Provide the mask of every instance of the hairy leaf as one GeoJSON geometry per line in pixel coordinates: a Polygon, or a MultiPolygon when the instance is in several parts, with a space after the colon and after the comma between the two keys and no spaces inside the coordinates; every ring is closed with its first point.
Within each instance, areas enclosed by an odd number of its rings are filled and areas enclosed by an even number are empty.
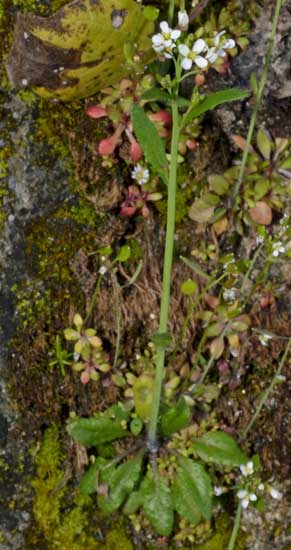
{"type": "Polygon", "coordinates": [[[177,475],[174,482],[173,489],[174,500],[176,509],[181,516],[195,525],[200,520],[201,516],[208,520],[210,519],[211,515],[212,498],[211,497],[212,491],[211,482],[209,477],[203,466],[189,459],[180,458],[179,463],[180,467],[178,468],[177,475]]]}
{"type": "Polygon", "coordinates": [[[215,432],[210,432],[205,434],[200,438],[194,440],[193,447],[196,453],[206,462],[215,462],[215,463],[227,466],[238,466],[245,463],[247,460],[247,456],[239,447],[235,440],[228,434],[222,431],[217,431],[215,432]]]}
{"type": "Polygon", "coordinates": [[[108,497],[101,494],[98,495],[98,503],[104,512],[111,513],[117,510],[123,503],[127,495],[131,493],[139,480],[141,471],[143,457],[140,455],[109,471],[103,470],[100,477],[102,483],[106,484],[107,483],[109,487],[108,497]]]}
{"type": "Polygon", "coordinates": [[[151,480],[147,477],[142,484],[143,505],[145,513],[151,524],[157,532],[159,534],[163,536],[169,536],[173,527],[174,518],[172,497],[170,488],[167,485],[162,479],[151,480]]]}
{"type": "Polygon", "coordinates": [[[167,436],[180,430],[184,428],[189,423],[190,417],[190,410],[183,397],[182,397],[175,406],[171,407],[161,418],[161,429],[162,435],[167,436]]]}
{"type": "Polygon", "coordinates": [[[101,417],[97,418],[93,417],[91,418],[81,418],[70,423],[68,429],[69,433],[74,440],[79,442],[86,446],[94,446],[120,438],[128,435],[119,422],[105,417],[101,417]]]}
{"type": "Polygon", "coordinates": [[[98,457],[93,464],[90,465],[90,466],[84,474],[81,479],[79,487],[81,492],[84,494],[91,494],[96,492],[97,488],[98,470],[106,464],[106,460],[102,457],[98,457]]]}

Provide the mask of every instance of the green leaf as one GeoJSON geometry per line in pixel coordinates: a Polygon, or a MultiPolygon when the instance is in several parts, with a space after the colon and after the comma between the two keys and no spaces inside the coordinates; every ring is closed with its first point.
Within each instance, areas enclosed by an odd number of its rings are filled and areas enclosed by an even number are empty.
{"type": "Polygon", "coordinates": [[[159,88],[152,88],[144,92],[141,99],[144,101],[158,101],[166,103],[170,103],[171,101],[171,97],[169,93],[159,88]]]}
{"type": "Polygon", "coordinates": [[[136,436],[142,431],[143,427],[143,423],[141,419],[139,418],[135,418],[131,420],[130,425],[130,430],[132,433],[132,434],[136,436]]]}
{"type": "Polygon", "coordinates": [[[212,462],[227,466],[238,466],[246,463],[247,459],[246,453],[242,452],[235,440],[227,433],[220,431],[210,432],[205,434],[199,439],[195,439],[193,443],[193,448],[200,458],[207,462],[212,462]]]}
{"type": "Polygon", "coordinates": [[[187,113],[184,117],[182,121],[182,127],[188,124],[192,119],[197,117],[206,112],[213,109],[217,106],[224,103],[228,102],[242,99],[246,98],[249,94],[249,92],[234,88],[232,89],[227,89],[217,92],[211,94],[204,99],[197,105],[187,113]]]}
{"type": "Polygon", "coordinates": [[[230,183],[224,176],[218,175],[211,175],[208,177],[208,181],[211,189],[218,195],[222,196],[226,194],[229,188],[230,184],[230,183]]]}
{"type": "Polygon", "coordinates": [[[70,328],[66,328],[64,331],[64,335],[66,340],[71,341],[75,341],[79,339],[80,338],[80,334],[79,332],[75,330],[70,328]]]}
{"type": "Polygon", "coordinates": [[[195,525],[202,517],[209,521],[211,514],[212,500],[211,496],[212,492],[211,482],[209,477],[203,466],[189,459],[180,458],[179,461],[180,466],[177,471],[177,475],[173,485],[173,497],[176,511],[185,519],[195,525]]]}
{"type": "Polygon", "coordinates": [[[98,503],[99,505],[105,513],[111,513],[117,510],[122,504],[128,494],[132,492],[139,480],[141,472],[143,456],[141,455],[129,460],[116,468],[108,470],[104,469],[101,473],[101,483],[107,483],[109,487],[109,493],[108,497],[100,494],[98,496],[98,503]]]}
{"type": "Polygon", "coordinates": [[[134,396],[134,402],[135,410],[137,414],[142,420],[146,420],[149,418],[151,410],[153,394],[153,387],[154,381],[153,376],[147,373],[144,373],[135,380],[132,387],[134,396]]]}
{"type": "Polygon", "coordinates": [[[95,94],[98,90],[118,82],[132,71],[132,67],[127,62],[124,45],[131,45],[133,54],[138,53],[142,62],[142,67],[155,56],[151,46],[151,38],[155,24],[145,18],[143,7],[133,0],[119,0],[113,3],[106,0],[79,0],[68,3],[50,17],[39,17],[30,13],[18,14],[14,44],[8,57],[8,71],[11,82],[18,87],[31,86],[35,92],[45,97],[55,97],[62,100],[88,97],[95,94]]]}
{"type": "Polygon", "coordinates": [[[146,160],[152,167],[163,179],[166,183],[167,167],[167,159],[163,140],[161,139],[155,126],[149,119],[142,108],[135,104],[134,104],[132,108],[131,116],[134,130],[144,154],[146,160]]]}
{"type": "Polygon", "coordinates": [[[97,488],[97,480],[98,478],[97,473],[100,468],[106,464],[106,460],[104,458],[98,457],[93,464],[90,465],[90,466],[84,474],[81,479],[79,487],[81,492],[88,495],[96,492],[97,488]]]}
{"type": "Polygon", "coordinates": [[[188,296],[192,295],[197,291],[198,287],[197,282],[192,279],[189,278],[181,284],[181,291],[184,295],[188,295],[188,296]]]}
{"type": "Polygon", "coordinates": [[[123,508],[123,512],[128,515],[134,514],[142,505],[143,503],[143,497],[140,491],[133,491],[128,498],[123,508]]]}
{"type": "Polygon", "coordinates": [[[212,279],[211,278],[207,273],[203,271],[198,263],[194,260],[190,260],[182,256],[181,255],[181,260],[196,273],[204,279],[208,280],[212,279]]]}
{"type": "Polygon", "coordinates": [[[70,436],[76,441],[86,446],[93,446],[127,436],[129,434],[122,427],[120,423],[105,417],[100,417],[98,418],[93,417],[89,418],[82,418],[74,421],[69,424],[68,429],[70,436]]]}
{"type": "Polygon", "coordinates": [[[120,262],[124,262],[128,260],[130,258],[131,254],[131,250],[129,245],[125,245],[120,248],[120,249],[117,256],[116,256],[115,260],[120,262]]]}
{"type": "Polygon", "coordinates": [[[270,157],[272,149],[272,141],[270,136],[268,132],[264,129],[260,128],[257,133],[256,139],[258,148],[263,157],[267,160],[271,158],[270,157]]]}
{"type": "Polygon", "coordinates": [[[161,479],[152,479],[146,478],[142,484],[141,490],[143,498],[143,505],[145,513],[152,526],[153,526],[157,533],[163,536],[169,536],[172,530],[174,521],[173,505],[171,491],[165,482],[161,479]]]}
{"type": "Polygon", "coordinates": [[[281,168],[288,170],[291,169],[291,156],[287,157],[280,165],[280,169],[281,168]]]}
{"type": "Polygon", "coordinates": [[[144,9],[144,16],[147,20],[151,21],[155,21],[158,18],[159,14],[159,9],[158,9],[153,6],[146,6],[144,9]]]}
{"type": "Polygon", "coordinates": [[[192,204],[189,211],[189,216],[192,220],[197,222],[200,223],[207,223],[212,217],[215,209],[212,205],[211,207],[206,205],[204,200],[202,199],[196,199],[192,204]]]}
{"type": "Polygon", "coordinates": [[[180,430],[184,428],[189,423],[190,417],[190,410],[184,398],[182,396],[177,404],[169,409],[161,418],[161,429],[162,435],[167,436],[180,430]]]}

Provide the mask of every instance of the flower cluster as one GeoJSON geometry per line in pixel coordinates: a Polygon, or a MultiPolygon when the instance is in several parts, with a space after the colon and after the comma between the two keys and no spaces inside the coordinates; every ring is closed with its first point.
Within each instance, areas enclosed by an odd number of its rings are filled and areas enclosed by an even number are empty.
{"type": "Polygon", "coordinates": [[[215,36],[207,42],[203,39],[199,38],[189,47],[187,36],[184,43],[177,44],[178,39],[181,37],[181,31],[187,30],[189,22],[189,18],[186,12],[179,12],[178,17],[178,23],[181,30],[177,29],[171,29],[166,21],[160,22],[160,33],[156,34],[152,38],[152,45],[154,50],[165,58],[172,58],[176,49],[180,55],[182,68],[187,71],[191,69],[194,63],[199,69],[205,69],[210,65],[215,64],[219,58],[224,58],[226,55],[226,50],[232,50],[235,46],[235,42],[232,38],[226,39],[224,37],[226,31],[224,30],[215,34],[215,36]]]}
{"type": "Polygon", "coordinates": [[[270,485],[261,483],[255,476],[255,466],[253,461],[249,461],[245,464],[240,466],[240,470],[243,477],[242,479],[241,488],[237,491],[237,496],[241,503],[242,506],[245,510],[251,502],[255,503],[258,499],[257,492],[261,497],[265,491],[273,498],[279,501],[282,497],[281,493],[276,489],[270,485]]]}

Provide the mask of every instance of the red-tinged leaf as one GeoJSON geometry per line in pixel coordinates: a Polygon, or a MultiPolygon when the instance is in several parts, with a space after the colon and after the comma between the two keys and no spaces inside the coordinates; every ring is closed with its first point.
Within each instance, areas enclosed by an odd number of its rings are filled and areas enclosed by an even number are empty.
{"type": "MultiPolygon", "coordinates": [[[[235,134],[231,136],[231,137],[234,142],[240,149],[244,151],[246,147],[246,139],[239,135],[235,135],[235,134]]],[[[252,145],[250,145],[249,148],[249,152],[253,154],[255,154],[255,151],[252,145]]]]}
{"type": "Polygon", "coordinates": [[[90,118],[97,119],[107,116],[107,113],[105,108],[100,105],[92,105],[88,107],[87,107],[85,111],[86,115],[90,117],[90,118]]]}
{"type": "Polygon", "coordinates": [[[257,223],[261,225],[267,225],[271,224],[272,220],[272,210],[268,204],[266,202],[262,201],[258,201],[255,207],[249,209],[249,214],[252,220],[257,223]]]}

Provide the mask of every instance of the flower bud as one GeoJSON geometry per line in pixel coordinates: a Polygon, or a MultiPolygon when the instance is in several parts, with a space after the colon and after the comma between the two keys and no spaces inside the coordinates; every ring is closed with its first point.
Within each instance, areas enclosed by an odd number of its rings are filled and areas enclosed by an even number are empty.
{"type": "Polygon", "coordinates": [[[107,113],[105,108],[100,105],[92,105],[88,107],[87,107],[85,111],[86,115],[90,117],[90,118],[97,119],[107,116],[107,113]]]}
{"type": "Polygon", "coordinates": [[[179,11],[178,14],[178,24],[179,28],[183,31],[187,31],[188,30],[189,22],[189,17],[186,11],[179,11]]]}

